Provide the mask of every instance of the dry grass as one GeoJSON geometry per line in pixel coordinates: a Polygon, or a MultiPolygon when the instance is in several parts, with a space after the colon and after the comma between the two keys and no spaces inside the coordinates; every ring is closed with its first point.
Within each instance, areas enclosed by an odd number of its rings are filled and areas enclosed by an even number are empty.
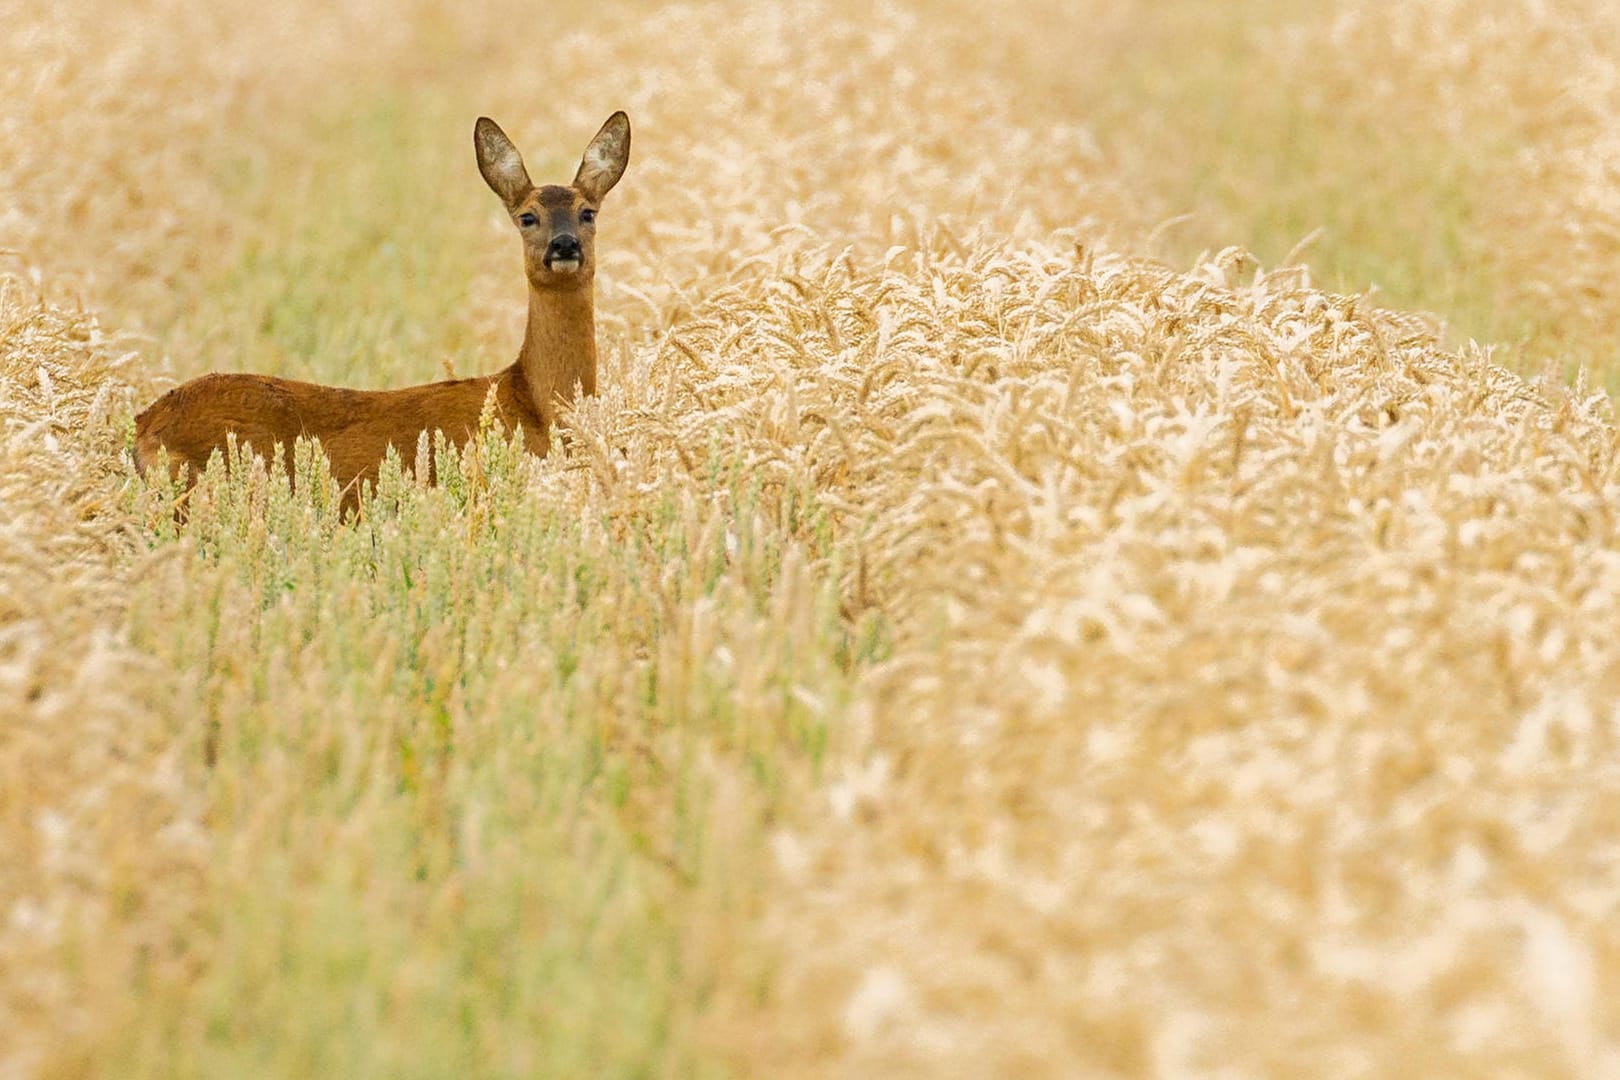
{"type": "Polygon", "coordinates": [[[1620,450],[1608,397],[1619,263],[1613,187],[1615,17],[1602,5],[1257,5],[857,4],[826,0],[786,12],[726,3],[556,11],[532,34],[533,11],[301,5],[236,9],[0,6],[21,62],[0,72],[0,244],[15,267],[0,295],[0,1075],[1603,1075],[1620,1069],[1620,870],[1609,828],[1620,809],[1620,450]],[[252,469],[204,480],[184,532],[120,457],[130,411],[166,379],[222,366],[378,385],[495,368],[515,349],[523,294],[506,228],[471,164],[470,117],[499,116],[542,175],[563,176],[602,115],[623,105],[637,122],[636,156],[602,223],[603,394],[575,415],[571,450],[534,463],[491,438],[428,490],[391,471],[361,525],[343,526],[311,460],[299,489],[252,469]],[[1249,244],[1273,262],[1320,225],[1301,267],[1265,272],[1236,247],[1192,259],[1187,245],[1249,244]],[[1458,331],[1510,338],[1514,362],[1563,375],[1526,381],[1458,331]]]}
{"type": "Polygon", "coordinates": [[[969,258],[920,256],[887,273],[818,272],[810,289],[714,298],[714,326],[693,325],[694,343],[744,340],[699,384],[729,388],[702,408],[658,406],[714,428],[716,411],[767,466],[812,476],[859,556],[844,589],[895,619],[895,655],[867,673],[843,728],[850,742],[835,781],[773,840],[780,878],[763,923],[782,956],[769,1027],[753,1048],[778,1070],[832,1051],[847,1074],[932,1073],[1195,1073],[1235,1063],[1248,1070],[1358,1075],[1402,1064],[1424,1073],[1593,1068],[1620,1019],[1607,1004],[1617,946],[1610,917],[1620,893],[1606,825],[1617,810],[1613,702],[1620,685],[1616,443],[1607,398],[1527,385],[1473,353],[1448,353],[1414,323],[1279,278],[1236,286],[1229,259],[1181,276],[1122,259],[987,249],[969,258]],[[938,325],[957,327],[961,352],[940,353],[938,325]],[[836,324],[841,350],[813,327],[836,324]]]}

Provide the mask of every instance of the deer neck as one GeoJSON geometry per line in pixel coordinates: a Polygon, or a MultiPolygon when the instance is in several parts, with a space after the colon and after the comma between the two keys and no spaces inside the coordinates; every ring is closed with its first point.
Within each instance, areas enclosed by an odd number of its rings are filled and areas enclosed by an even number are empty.
{"type": "Polygon", "coordinates": [[[536,411],[549,424],[553,419],[559,402],[573,404],[576,383],[587,396],[595,394],[597,361],[594,316],[594,288],[588,283],[577,289],[530,289],[527,328],[517,364],[532,395],[536,411]]]}

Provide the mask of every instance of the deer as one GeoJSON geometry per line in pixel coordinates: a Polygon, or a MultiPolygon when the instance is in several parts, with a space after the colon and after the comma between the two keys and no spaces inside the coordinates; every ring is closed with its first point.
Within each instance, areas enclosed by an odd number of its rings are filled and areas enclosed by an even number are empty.
{"type": "Polygon", "coordinates": [[[491,118],[479,117],[473,131],[479,172],[507,211],[521,238],[528,289],[527,325],[517,360],[494,374],[392,389],[359,390],[249,373],[213,373],[194,378],[165,393],[136,417],[133,456],[136,471],[144,475],[162,459],[177,482],[194,483],[216,449],[228,457],[229,438],[271,462],[277,454],[291,477],[297,438],[318,439],[342,494],[342,510],[357,511],[361,486],[375,481],[390,446],[406,462],[413,460],[420,435],[442,432],[448,441],[462,448],[477,434],[488,399],[508,432],[520,433],[527,452],[544,457],[559,410],[573,405],[576,386],[585,396],[595,394],[597,377],[594,295],[596,219],[604,197],[618,183],[628,164],[631,134],[628,116],[618,110],[603,125],[586,148],[572,184],[535,186],[514,143],[491,118]]]}

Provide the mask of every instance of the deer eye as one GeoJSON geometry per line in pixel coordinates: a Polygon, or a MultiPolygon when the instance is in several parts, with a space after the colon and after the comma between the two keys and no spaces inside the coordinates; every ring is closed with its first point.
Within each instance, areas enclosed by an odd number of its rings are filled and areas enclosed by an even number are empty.
{"type": "Polygon", "coordinates": [[[588,208],[582,208],[579,215],[581,222],[588,224],[595,221],[597,214],[596,209],[588,208]]]}
{"type": "Polygon", "coordinates": [[[518,221],[521,227],[526,228],[531,228],[538,224],[538,219],[534,213],[525,212],[519,216],[518,221]]]}

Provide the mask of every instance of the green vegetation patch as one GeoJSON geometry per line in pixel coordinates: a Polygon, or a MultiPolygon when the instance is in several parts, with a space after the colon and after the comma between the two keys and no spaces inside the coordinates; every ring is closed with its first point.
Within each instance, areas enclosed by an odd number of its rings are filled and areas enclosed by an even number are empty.
{"type": "Polygon", "coordinates": [[[284,138],[237,152],[217,164],[217,184],[235,213],[243,238],[239,261],[194,284],[196,300],[163,336],[173,343],[196,342],[197,354],[183,357],[185,367],[252,371],[350,385],[401,385],[440,377],[444,360],[464,361],[475,352],[475,336],[465,320],[467,290],[475,276],[479,229],[486,217],[488,194],[472,166],[470,149],[448,135],[465,117],[440,99],[396,94],[353,101],[315,121],[298,140],[284,138]]]}
{"type": "Polygon", "coordinates": [[[174,707],[195,718],[181,749],[207,795],[211,853],[199,911],[212,937],[193,946],[200,974],[145,984],[130,1025],[104,1048],[112,1060],[139,1062],[122,1075],[629,1075],[701,1069],[683,1030],[722,971],[747,961],[725,948],[729,924],[752,899],[765,829],[779,801],[811,780],[859,664],[876,653],[853,640],[839,612],[826,530],[810,492],[763,493],[728,464],[708,502],[652,495],[635,514],[592,514],[537,493],[522,449],[492,437],[461,453],[438,447],[439,488],[419,488],[392,457],[356,524],[340,524],[336,493],[317,453],[301,444],[296,482],[240,459],[228,479],[218,461],[187,500],[189,523],[178,531],[153,497],[157,572],[130,605],[134,643],[173,675],[174,707]]]}

